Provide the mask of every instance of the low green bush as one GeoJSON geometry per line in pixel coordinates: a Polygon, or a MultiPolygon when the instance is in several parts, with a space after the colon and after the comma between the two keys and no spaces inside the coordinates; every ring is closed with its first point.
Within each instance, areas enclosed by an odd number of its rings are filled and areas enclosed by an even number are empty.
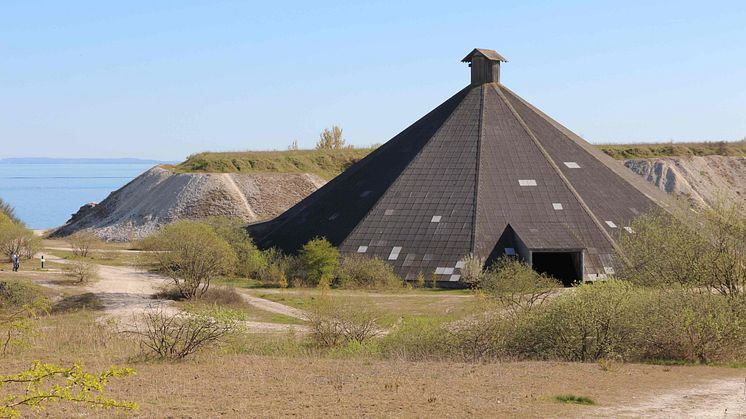
{"type": "Polygon", "coordinates": [[[513,311],[531,308],[542,304],[551,292],[562,287],[562,283],[547,275],[538,273],[526,264],[512,257],[506,256],[496,261],[489,269],[482,274],[479,285],[488,295],[494,297],[509,310],[513,311]]]}
{"type": "Polygon", "coordinates": [[[339,265],[340,254],[338,249],[332,245],[329,241],[324,238],[316,238],[311,240],[302,247],[300,254],[302,260],[306,278],[311,285],[316,285],[329,286],[333,280],[335,272],[339,265]]]}
{"type": "Polygon", "coordinates": [[[336,278],[333,285],[339,288],[361,288],[384,289],[394,289],[403,287],[403,282],[401,278],[395,274],[393,268],[389,263],[377,258],[371,258],[359,255],[353,255],[342,258],[340,265],[336,273],[336,278]]]}

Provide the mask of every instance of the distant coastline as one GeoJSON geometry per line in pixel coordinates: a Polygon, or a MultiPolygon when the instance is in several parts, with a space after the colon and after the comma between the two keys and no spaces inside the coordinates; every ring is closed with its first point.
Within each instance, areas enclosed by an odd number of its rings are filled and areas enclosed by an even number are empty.
{"type": "Polygon", "coordinates": [[[0,158],[0,164],[155,164],[173,164],[178,162],[170,161],[131,158],[57,158],[35,157],[23,157],[19,158],[0,158]]]}

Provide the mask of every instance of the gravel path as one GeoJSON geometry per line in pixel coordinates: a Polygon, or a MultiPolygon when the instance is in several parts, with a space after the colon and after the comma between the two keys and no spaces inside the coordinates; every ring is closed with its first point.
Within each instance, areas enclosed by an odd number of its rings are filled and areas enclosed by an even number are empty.
{"type": "Polygon", "coordinates": [[[651,394],[650,398],[637,402],[600,409],[595,417],[645,417],[668,418],[727,418],[746,417],[746,380],[740,379],[726,379],[716,380],[686,388],[660,394],[651,394]]]}

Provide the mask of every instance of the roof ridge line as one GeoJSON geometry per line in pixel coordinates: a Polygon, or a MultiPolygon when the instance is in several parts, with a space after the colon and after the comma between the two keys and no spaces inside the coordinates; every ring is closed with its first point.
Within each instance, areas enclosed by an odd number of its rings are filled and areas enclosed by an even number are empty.
{"type": "Polygon", "coordinates": [[[626,263],[627,261],[613,237],[608,233],[599,220],[582,198],[577,190],[573,186],[543,146],[538,139],[508,100],[500,89],[501,85],[495,83],[493,87],[500,97],[540,151],[542,155],[547,161],[576,199],[580,205],[599,229],[604,237],[609,241],[612,246],[626,263]]]}
{"type": "Polygon", "coordinates": [[[474,254],[476,249],[475,249],[477,222],[477,218],[479,194],[479,185],[481,161],[480,157],[484,135],[484,117],[485,107],[484,105],[486,97],[485,92],[485,85],[480,85],[480,107],[479,120],[478,124],[479,128],[477,147],[477,153],[475,161],[475,179],[472,219],[473,227],[471,233],[470,253],[474,254]]]}
{"type": "Polygon", "coordinates": [[[507,87],[501,86],[519,101],[554,128],[563,136],[576,145],[581,148],[584,152],[598,160],[613,173],[631,185],[637,190],[648,198],[660,204],[666,211],[670,212],[669,207],[674,206],[667,194],[663,194],[658,189],[651,186],[646,182],[641,182],[638,177],[624,171],[618,171],[608,163],[616,162],[616,160],[594,147],[585,140],[551,117],[525,100],[507,87]]]}

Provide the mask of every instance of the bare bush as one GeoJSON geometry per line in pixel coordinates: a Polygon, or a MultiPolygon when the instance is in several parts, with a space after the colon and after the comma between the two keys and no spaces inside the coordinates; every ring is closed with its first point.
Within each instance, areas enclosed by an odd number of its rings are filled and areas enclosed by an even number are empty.
{"type": "Polygon", "coordinates": [[[66,275],[72,278],[77,282],[83,284],[94,280],[98,278],[99,266],[83,259],[75,258],[70,260],[62,266],[62,269],[66,275]]]}
{"type": "Polygon", "coordinates": [[[204,348],[219,342],[237,329],[237,325],[235,321],[220,319],[198,314],[178,313],[172,314],[158,309],[145,311],[137,322],[137,329],[126,332],[139,337],[142,354],[147,357],[155,357],[160,359],[181,360],[204,348]]]}
{"type": "Polygon", "coordinates": [[[81,230],[69,236],[68,236],[66,240],[71,247],[74,256],[79,257],[87,257],[91,251],[99,248],[101,244],[101,239],[92,232],[85,230],[81,230]]]}
{"type": "Polygon", "coordinates": [[[478,286],[483,274],[484,269],[485,259],[481,257],[471,254],[469,254],[462,259],[463,265],[461,269],[461,281],[471,286],[478,286]]]}
{"type": "Polygon", "coordinates": [[[325,347],[333,347],[352,342],[362,343],[380,334],[377,313],[370,309],[370,305],[342,303],[327,301],[323,301],[308,312],[308,319],[312,337],[316,344],[325,347]]]}

